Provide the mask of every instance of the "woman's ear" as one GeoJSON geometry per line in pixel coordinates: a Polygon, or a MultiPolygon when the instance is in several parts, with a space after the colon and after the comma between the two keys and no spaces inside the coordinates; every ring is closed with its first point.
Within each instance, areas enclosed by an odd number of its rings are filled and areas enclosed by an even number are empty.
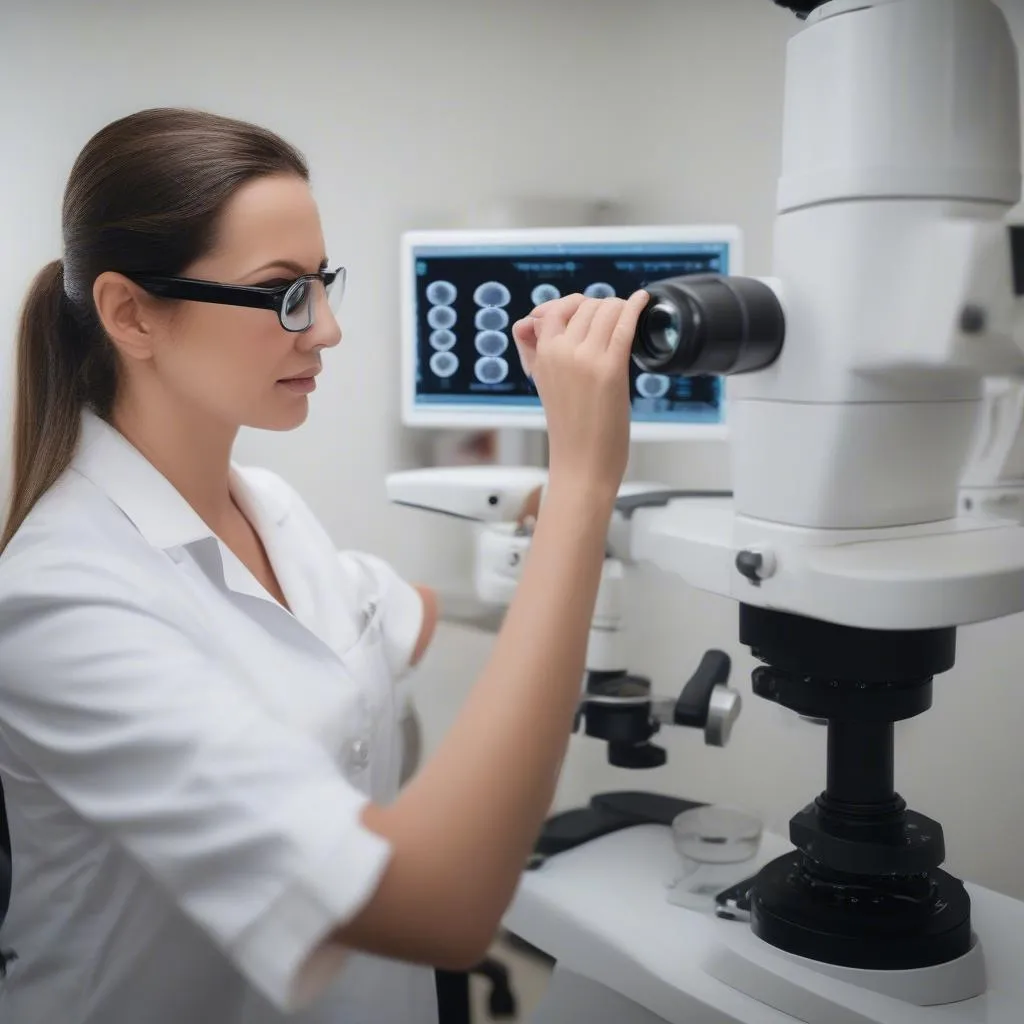
{"type": "Polygon", "coordinates": [[[158,318],[154,304],[146,292],[122,274],[107,271],[99,275],[93,284],[93,297],[98,316],[105,332],[121,354],[127,358],[144,360],[152,358],[158,323],[158,318]]]}

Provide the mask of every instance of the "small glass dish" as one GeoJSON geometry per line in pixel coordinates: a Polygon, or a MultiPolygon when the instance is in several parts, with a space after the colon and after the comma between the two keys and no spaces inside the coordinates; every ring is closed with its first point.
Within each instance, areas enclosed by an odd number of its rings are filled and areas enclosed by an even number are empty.
{"type": "Polygon", "coordinates": [[[680,861],[676,875],[668,885],[667,898],[671,903],[697,910],[713,910],[715,895],[751,874],[751,863],[759,851],[763,828],[759,819],[750,814],[729,808],[711,805],[692,809],[679,814],[672,822],[673,842],[680,861]]]}

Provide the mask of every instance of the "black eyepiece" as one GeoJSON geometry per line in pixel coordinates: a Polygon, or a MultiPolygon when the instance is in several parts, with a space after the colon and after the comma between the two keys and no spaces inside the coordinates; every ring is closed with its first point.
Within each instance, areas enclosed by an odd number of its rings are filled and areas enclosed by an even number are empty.
{"type": "Polygon", "coordinates": [[[781,351],[785,333],[784,313],[777,297],[770,287],[757,279],[716,275],[690,275],[665,280],[646,286],[650,299],[638,322],[632,352],[634,363],[645,372],[679,376],[726,375],[761,370],[775,361],[781,351]]]}

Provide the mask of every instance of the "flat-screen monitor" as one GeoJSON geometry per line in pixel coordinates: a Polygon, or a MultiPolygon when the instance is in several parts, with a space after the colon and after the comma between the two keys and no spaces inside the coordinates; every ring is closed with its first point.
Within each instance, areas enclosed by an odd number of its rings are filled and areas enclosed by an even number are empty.
{"type": "MultiPolygon", "coordinates": [[[[545,428],[544,412],[535,387],[522,368],[511,332],[512,324],[542,302],[568,294],[628,297],[634,290],[668,277],[701,273],[742,274],[742,234],[733,226],[681,226],[665,227],[417,231],[404,233],[401,244],[402,300],[402,417],[406,425],[431,428],[545,428]]],[[[641,372],[630,364],[633,440],[712,439],[726,436],[725,380],[715,377],[679,378],[641,372]]]]}

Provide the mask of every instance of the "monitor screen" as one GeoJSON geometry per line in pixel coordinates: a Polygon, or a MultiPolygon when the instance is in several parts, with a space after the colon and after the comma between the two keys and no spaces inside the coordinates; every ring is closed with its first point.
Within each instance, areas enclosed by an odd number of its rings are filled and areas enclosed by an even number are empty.
{"type": "MultiPolygon", "coordinates": [[[[611,228],[414,232],[403,235],[403,420],[413,426],[459,428],[544,428],[543,410],[535,388],[521,366],[511,332],[512,324],[542,302],[569,294],[628,297],[633,291],[657,280],[688,274],[740,273],[740,232],[734,227],[681,227],[673,228],[611,228]]],[[[642,372],[630,364],[632,435],[635,440],[725,436],[724,380],[714,377],[680,378],[642,372]]]]}

